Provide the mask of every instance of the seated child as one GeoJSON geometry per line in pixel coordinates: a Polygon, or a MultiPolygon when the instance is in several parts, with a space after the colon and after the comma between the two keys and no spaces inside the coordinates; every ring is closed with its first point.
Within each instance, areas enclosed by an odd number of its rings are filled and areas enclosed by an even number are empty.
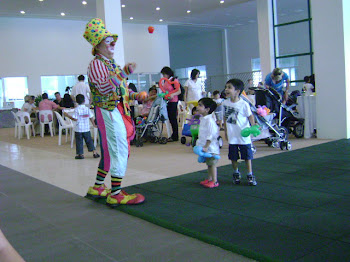
{"type": "Polygon", "coordinates": [[[83,138],[87,146],[89,152],[93,152],[93,158],[97,158],[101,156],[96,152],[91,136],[90,130],[89,119],[94,127],[97,127],[94,121],[93,115],[89,108],[85,107],[85,96],[79,93],[76,97],[76,101],[78,105],[74,110],[74,112],[72,116],[65,112],[64,111],[64,115],[72,120],[77,122],[75,127],[76,149],[76,154],[75,159],[84,159],[83,138]]]}
{"type": "Polygon", "coordinates": [[[157,96],[157,90],[155,86],[152,86],[149,90],[149,94],[147,98],[145,100],[144,99],[143,106],[140,113],[142,117],[147,117],[149,115],[150,111],[151,108],[153,103],[157,96]]]}
{"type": "Polygon", "coordinates": [[[220,128],[220,130],[224,130],[223,127],[223,108],[222,104],[224,100],[224,99],[220,97],[220,92],[217,90],[216,89],[213,93],[213,100],[216,102],[217,106],[216,111],[215,109],[216,122],[220,128]]]}

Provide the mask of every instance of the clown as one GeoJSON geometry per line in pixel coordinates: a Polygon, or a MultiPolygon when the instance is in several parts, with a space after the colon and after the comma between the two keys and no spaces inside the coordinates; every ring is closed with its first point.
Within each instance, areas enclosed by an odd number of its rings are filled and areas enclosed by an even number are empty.
{"type": "Polygon", "coordinates": [[[126,80],[128,75],[132,73],[136,67],[136,63],[127,63],[123,69],[113,60],[115,45],[119,35],[110,33],[106,28],[102,20],[98,18],[94,18],[88,22],[83,36],[92,46],[92,53],[95,57],[90,63],[88,69],[89,86],[91,90],[97,125],[99,130],[101,153],[101,159],[98,167],[96,180],[94,186],[88,188],[87,196],[95,198],[106,198],[106,204],[113,207],[122,204],[130,205],[143,203],[146,198],[140,194],[128,194],[121,189],[121,183],[126,171],[130,147],[130,141],[134,135],[134,129],[130,115],[130,110],[128,104],[129,98],[134,99],[141,100],[145,98],[140,94],[128,89],[126,80]],[[110,190],[105,186],[104,181],[109,172],[111,175],[111,188],[110,190]]]}

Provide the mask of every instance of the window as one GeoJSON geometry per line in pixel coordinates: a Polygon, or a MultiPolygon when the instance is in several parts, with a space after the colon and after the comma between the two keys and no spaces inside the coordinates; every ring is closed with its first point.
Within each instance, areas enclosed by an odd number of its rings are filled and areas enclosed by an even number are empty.
{"type": "MultiPolygon", "coordinates": [[[[49,97],[49,99],[53,99],[55,98],[54,93],[59,92],[60,92],[61,96],[63,97],[63,96],[66,92],[66,88],[69,87],[73,87],[77,82],[77,75],[68,75],[66,76],[42,76],[41,79],[41,83],[42,91],[43,93],[47,93],[49,97]]],[[[87,83],[87,77],[85,74],[85,80],[87,83]]]]}
{"type": "Polygon", "coordinates": [[[2,79],[1,87],[2,106],[7,104],[11,105],[16,108],[20,108],[23,106],[24,102],[24,96],[28,94],[28,92],[27,77],[8,77],[2,79]]]}
{"type": "Polygon", "coordinates": [[[257,87],[259,82],[262,82],[262,76],[260,62],[260,58],[253,58],[255,59],[251,59],[251,64],[252,72],[253,86],[257,87]]]}
{"type": "Polygon", "coordinates": [[[200,71],[199,81],[200,80],[203,87],[205,86],[205,82],[207,78],[206,71],[206,66],[204,65],[200,66],[190,67],[185,68],[175,69],[175,74],[178,78],[182,85],[183,84],[184,84],[186,80],[190,78],[192,69],[196,69],[200,71]]]}
{"type": "Polygon", "coordinates": [[[272,2],[274,19],[273,20],[275,51],[275,65],[280,68],[290,76],[291,86],[294,86],[294,89],[300,89],[300,85],[303,81],[304,77],[313,74],[313,57],[311,31],[311,26],[310,5],[309,0],[298,0],[294,1],[286,0],[271,0],[272,2]]]}

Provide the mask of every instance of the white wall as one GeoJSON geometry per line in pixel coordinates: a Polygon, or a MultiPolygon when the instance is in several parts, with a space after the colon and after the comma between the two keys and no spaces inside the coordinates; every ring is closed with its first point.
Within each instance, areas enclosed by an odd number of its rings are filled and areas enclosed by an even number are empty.
{"type": "Polygon", "coordinates": [[[314,69],[316,80],[317,99],[316,103],[317,117],[317,133],[319,138],[328,138],[337,139],[350,137],[349,130],[349,90],[350,86],[349,75],[346,74],[350,58],[345,47],[348,47],[350,43],[350,20],[346,11],[349,11],[345,7],[349,8],[348,0],[344,1],[340,0],[333,1],[323,0],[311,0],[312,10],[313,41],[314,51],[314,69]]]}
{"type": "Polygon", "coordinates": [[[134,24],[123,24],[124,37],[125,59],[125,63],[132,62],[137,62],[137,68],[136,72],[155,73],[159,73],[162,68],[170,65],[169,47],[168,34],[168,27],[163,25],[153,25],[154,29],[155,27],[153,34],[148,33],[148,25],[134,24]]]}
{"type": "Polygon", "coordinates": [[[222,75],[224,70],[223,59],[222,36],[221,30],[212,32],[202,32],[198,34],[193,34],[189,36],[185,36],[173,38],[173,37],[169,39],[170,53],[170,57],[171,67],[174,69],[184,68],[188,67],[206,65],[207,74],[208,76],[215,75],[222,75]]]}
{"type": "Polygon", "coordinates": [[[227,29],[228,46],[228,50],[229,58],[228,57],[230,73],[234,73],[249,72],[252,70],[251,65],[251,58],[260,58],[259,49],[258,32],[258,28],[257,23],[252,23],[252,24],[240,27],[236,29],[227,29]]]}
{"type": "MultiPolygon", "coordinates": [[[[44,19],[16,18],[0,17],[0,26],[1,37],[0,46],[0,77],[21,76],[27,76],[29,93],[36,95],[41,93],[41,89],[40,76],[47,75],[76,75],[86,73],[88,64],[93,57],[91,54],[91,45],[82,37],[85,27],[86,21],[76,21],[44,19]]],[[[137,72],[158,72],[160,67],[166,64],[168,65],[170,60],[169,55],[167,26],[156,26],[155,31],[153,35],[149,35],[146,26],[142,25],[123,24],[125,55],[125,62],[132,61],[138,64],[137,72]]]]}

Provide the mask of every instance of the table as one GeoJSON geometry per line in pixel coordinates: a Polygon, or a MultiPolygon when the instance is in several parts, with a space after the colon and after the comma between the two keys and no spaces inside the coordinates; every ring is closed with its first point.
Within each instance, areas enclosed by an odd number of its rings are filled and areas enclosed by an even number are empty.
{"type": "Polygon", "coordinates": [[[299,117],[304,119],[305,120],[304,125],[304,138],[311,138],[314,133],[314,131],[317,127],[316,118],[316,96],[312,95],[308,95],[310,96],[299,96],[297,99],[297,106],[296,108],[299,113],[299,117]]]}

